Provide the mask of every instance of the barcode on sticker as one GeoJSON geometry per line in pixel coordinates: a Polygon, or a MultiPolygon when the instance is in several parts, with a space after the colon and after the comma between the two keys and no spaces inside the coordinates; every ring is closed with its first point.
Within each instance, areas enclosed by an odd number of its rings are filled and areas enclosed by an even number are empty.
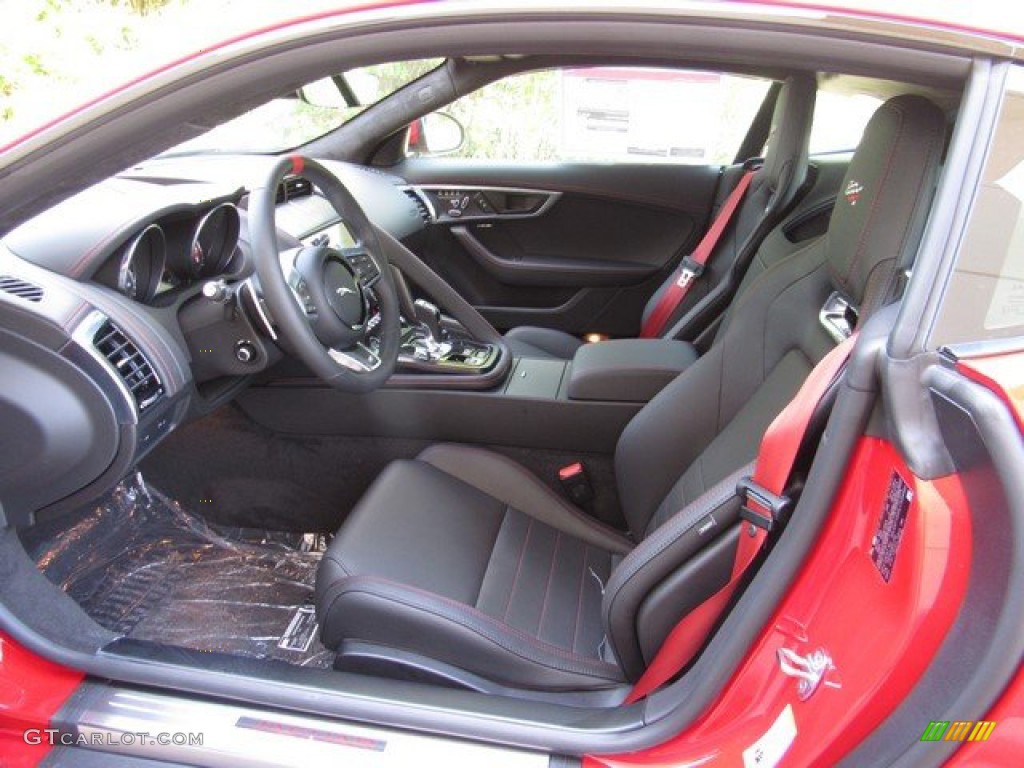
{"type": "Polygon", "coordinates": [[[281,649],[302,652],[306,652],[309,648],[316,633],[318,624],[316,620],[314,607],[304,605],[297,609],[284,634],[276,646],[281,649]]]}
{"type": "Polygon", "coordinates": [[[744,768],[774,768],[781,760],[795,739],[797,731],[792,705],[787,704],[767,732],[743,752],[743,758],[744,768]]]}

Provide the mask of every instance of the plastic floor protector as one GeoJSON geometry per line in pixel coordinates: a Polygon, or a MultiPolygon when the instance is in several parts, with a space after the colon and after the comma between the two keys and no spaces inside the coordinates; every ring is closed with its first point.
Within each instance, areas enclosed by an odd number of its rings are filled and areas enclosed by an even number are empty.
{"type": "Polygon", "coordinates": [[[124,481],[96,506],[74,518],[67,517],[38,524],[21,533],[26,550],[49,579],[71,596],[98,624],[127,637],[200,650],[285,661],[304,666],[330,668],[334,655],[320,644],[313,604],[313,587],[316,571],[326,543],[322,535],[240,529],[215,528],[147,485],[139,474],[124,481]]]}

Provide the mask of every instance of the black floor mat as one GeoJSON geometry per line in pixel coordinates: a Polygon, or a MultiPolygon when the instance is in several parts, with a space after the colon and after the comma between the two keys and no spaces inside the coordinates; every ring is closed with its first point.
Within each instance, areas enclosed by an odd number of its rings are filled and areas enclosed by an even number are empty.
{"type": "Polygon", "coordinates": [[[320,645],[312,605],[314,577],[325,543],[322,535],[273,532],[239,528],[215,528],[145,484],[140,475],[119,485],[108,497],[76,519],[60,518],[22,531],[22,542],[47,577],[71,596],[98,624],[129,637],[199,650],[286,661],[304,666],[329,667],[334,655],[320,645]]]}

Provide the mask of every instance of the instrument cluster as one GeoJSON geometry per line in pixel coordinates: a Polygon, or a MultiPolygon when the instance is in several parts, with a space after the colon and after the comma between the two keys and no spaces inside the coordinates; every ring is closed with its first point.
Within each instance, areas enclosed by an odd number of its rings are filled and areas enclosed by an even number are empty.
{"type": "Polygon", "coordinates": [[[169,214],[144,227],[121,247],[97,276],[98,281],[115,288],[129,298],[144,303],[152,303],[159,295],[176,288],[231,272],[237,254],[240,229],[240,217],[236,206],[229,202],[223,202],[200,213],[169,214]]]}

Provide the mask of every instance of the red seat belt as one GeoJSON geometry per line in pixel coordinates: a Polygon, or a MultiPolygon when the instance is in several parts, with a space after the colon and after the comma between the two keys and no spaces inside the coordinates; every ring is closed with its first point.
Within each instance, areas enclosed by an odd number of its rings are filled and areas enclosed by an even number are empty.
{"type": "Polygon", "coordinates": [[[695,280],[702,273],[723,233],[735,214],[749,186],[756,171],[752,170],[745,172],[724,203],[717,217],[694,251],[683,260],[678,276],[665,291],[644,324],[640,334],[640,338],[655,338],[659,336],[665,324],[687,295],[695,280]]]}
{"type": "MultiPolygon", "coordinates": [[[[747,511],[768,521],[772,520],[771,501],[783,494],[805,434],[816,408],[849,357],[856,335],[847,339],[827,354],[812,371],[795,397],[775,419],[765,433],[761,442],[753,476],[747,490],[747,511]]],[[[632,703],[644,697],[676,675],[691,659],[703,643],[747,570],[765,543],[770,523],[747,526],[755,533],[741,532],[730,579],[727,584],[680,620],[672,630],[648,667],[632,689],[625,703],[632,703]]]]}

